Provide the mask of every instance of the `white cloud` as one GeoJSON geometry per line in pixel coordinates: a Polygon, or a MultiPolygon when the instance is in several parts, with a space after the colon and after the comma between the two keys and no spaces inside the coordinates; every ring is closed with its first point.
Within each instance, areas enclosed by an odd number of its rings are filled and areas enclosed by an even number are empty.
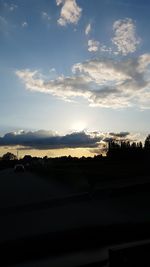
{"type": "MultiPolygon", "coordinates": [[[[119,84],[129,78],[129,76],[116,66],[115,67],[116,62],[112,60],[106,59],[104,60],[92,60],[82,63],[75,64],[72,69],[73,73],[81,73],[89,77],[89,79],[97,84],[105,85],[114,84],[114,83],[118,85],[119,84]]],[[[122,63],[118,64],[119,65],[122,63]]]]}
{"type": "Polygon", "coordinates": [[[60,14],[60,17],[57,22],[61,26],[66,26],[68,24],[77,24],[81,16],[82,9],[77,5],[76,0],[56,0],[56,3],[59,7],[59,5],[63,5],[62,6],[60,14]]]}
{"type": "Polygon", "coordinates": [[[49,94],[56,96],[64,100],[71,101],[78,97],[82,97],[88,101],[91,106],[96,106],[112,108],[124,108],[134,106],[142,108],[150,108],[150,80],[149,76],[150,68],[150,54],[145,54],[138,57],[119,61],[114,59],[103,58],[91,60],[73,65],[72,70],[72,76],[57,76],[55,79],[45,80],[38,71],[22,70],[18,70],[16,74],[25,84],[26,88],[30,90],[49,94]]]}
{"type": "Polygon", "coordinates": [[[6,25],[8,24],[6,19],[2,16],[0,16],[0,25],[3,25],[1,26],[6,25]]]}
{"type": "Polygon", "coordinates": [[[25,20],[22,24],[22,27],[27,27],[28,25],[28,24],[25,20]]]}
{"type": "Polygon", "coordinates": [[[100,44],[99,46],[99,50],[100,52],[104,52],[105,53],[106,52],[110,54],[112,53],[112,48],[110,47],[105,46],[107,45],[100,44]]]}
{"type": "Polygon", "coordinates": [[[90,23],[86,26],[85,31],[85,35],[88,35],[91,31],[91,24],[90,23]]]}
{"type": "Polygon", "coordinates": [[[51,72],[56,72],[56,69],[54,68],[52,68],[48,71],[51,72]]]}
{"type": "Polygon", "coordinates": [[[10,11],[15,11],[13,10],[17,9],[18,6],[14,4],[11,4],[10,9],[10,11]]]}
{"type": "Polygon", "coordinates": [[[99,47],[99,42],[95,40],[90,39],[89,41],[88,39],[88,51],[90,52],[94,52],[98,51],[99,47]]]}
{"type": "Polygon", "coordinates": [[[28,89],[32,91],[36,91],[51,94],[55,96],[59,97],[65,100],[69,101],[73,98],[77,96],[82,96],[82,95],[85,91],[86,81],[84,77],[77,77],[73,76],[69,77],[60,76],[55,79],[56,80],[45,81],[41,78],[41,74],[37,71],[31,71],[28,69],[24,70],[16,71],[16,75],[25,83],[27,89],[28,89]]]}
{"type": "Polygon", "coordinates": [[[107,47],[107,46],[103,44],[98,41],[91,39],[89,40],[88,41],[88,51],[91,52],[95,52],[100,51],[98,52],[112,54],[113,51],[111,47],[107,47]]]}
{"type": "Polygon", "coordinates": [[[145,68],[147,68],[149,64],[150,60],[150,54],[146,53],[148,54],[144,54],[140,56],[138,62],[139,60],[139,64],[138,71],[142,73],[143,71],[144,73],[145,68]]]}
{"type": "Polygon", "coordinates": [[[41,14],[43,19],[49,21],[51,20],[51,18],[48,14],[48,13],[44,11],[43,10],[41,14]]]}
{"type": "Polygon", "coordinates": [[[114,36],[112,39],[113,44],[115,44],[117,48],[117,52],[118,52],[125,56],[130,53],[134,53],[136,50],[140,42],[140,37],[139,39],[136,35],[136,27],[134,21],[130,18],[125,18],[127,19],[118,20],[114,22],[113,26],[114,36]]]}
{"type": "Polygon", "coordinates": [[[0,32],[2,32],[4,34],[8,34],[9,28],[9,26],[7,20],[2,16],[0,16],[0,32]]]}
{"type": "Polygon", "coordinates": [[[56,0],[56,4],[58,5],[63,4],[64,0],[56,0]]]}
{"type": "Polygon", "coordinates": [[[8,10],[12,12],[16,9],[18,8],[18,6],[14,4],[9,4],[5,2],[4,5],[4,7],[8,10]]]}

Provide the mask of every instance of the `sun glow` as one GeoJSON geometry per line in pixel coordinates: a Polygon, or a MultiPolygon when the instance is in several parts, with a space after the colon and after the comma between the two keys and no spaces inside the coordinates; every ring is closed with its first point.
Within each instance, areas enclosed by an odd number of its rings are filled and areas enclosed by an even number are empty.
{"type": "Polygon", "coordinates": [[[78,132],[85,130],[87,125],[86,126],[86,122],[80,121],[76,121],[78,122],[73,123],[71,129],[72,130],[78,132]]]}

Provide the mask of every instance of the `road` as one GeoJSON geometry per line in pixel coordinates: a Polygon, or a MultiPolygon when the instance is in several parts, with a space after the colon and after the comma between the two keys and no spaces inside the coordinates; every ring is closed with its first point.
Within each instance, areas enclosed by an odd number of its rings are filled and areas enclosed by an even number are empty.
{"type": "MultiPolygon", "coordinates": [[[[99,193],[100,197],[91,199],[88,193],[76,194],[67,187],[61,184],[52,182],[48,182],[31,173],[14,173],[13,170],[6,170],[1,172],[0,173],[0,206],[1,218],[0,239],[2,240],[24,236],[41,233],[43,234],[49,232],[69,230],[75,228],[93,225],[100,225],[121,223],[132,222],[130,223],[150,221],[150,197],[149,190],[139,192],[135,191],[121,194],[116,193],[111,196],[111,191],[105,190],[99,193]],[[3,231],[4,228],[7,231],[3,231]]],[[[120,187],[117,192],[120,192],[120,187]]]]}
{"type": "Polygon", "coordinates": [[[14,173],[13,170],[0,171],[0,249],[5,249],[4,242],[8,242],[8,252],[12,251],[13,255],[21,247],[19,254],[23,253],[24,245],[29,248],[29,255],[33,247],[35,251],[35,259],[37,256],[37,249],[41,253],[43,246],[43,254],[49,245],[53,251],[54,246],[57,251],[59,246],[61,252],[66,241],[68,242],[67,249],[77,243],[77,247],[82,246],[90,245],[97,242],[98,246],[107,240],[116,239],[116,233],[123,241],[127,236],[129,240],[137,237],[144,238],[150,238],[150,232],[149,228],[150,218],[150,190],[148,185],[143,186],[139,185],[134,189],[126,190],[119,188],[111,190],[106,188],[98,192],[98,194],[90,197],[88,193],[79,194],[75,194],[72,189],[62,184],[43,180],[38,176],[28,172],[22,173],[14,173]],[[135,229],[136,224],[140,226],[135,229]],[[96,230],[87,230],[92,228],[96,230]],[[39,239],[35,238],[39,235],[39,239]],[[18,239],[20,243],[16,243],[18,239]],[[14,247],[14,243],[17,248],[14,247]],[[12,239],[13,243],[10,242],[12,239]]]}
{"type": "Polygon", "coordinates": [[[49,200],[51,198],[64,196],[74,192],[74,190],[60,183],[52,181],[48,181],[39,176],[29,172],[19,173],[15,173],[13,169],[9,169],[1,171],[0,172],[0,208],[14,207],[27,204],[49,200]]]}

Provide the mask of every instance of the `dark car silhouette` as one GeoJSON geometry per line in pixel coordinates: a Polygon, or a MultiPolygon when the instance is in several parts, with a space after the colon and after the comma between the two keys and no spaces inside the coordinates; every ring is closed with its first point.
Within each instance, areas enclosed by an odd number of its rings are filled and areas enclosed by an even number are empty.
{"type": "Polygon", "coordinates": [[[22,165],[24,164],[18,164],[14,166],[14,171],[17,172],[24,172],[25,170],[24,166],[22,165]]]}

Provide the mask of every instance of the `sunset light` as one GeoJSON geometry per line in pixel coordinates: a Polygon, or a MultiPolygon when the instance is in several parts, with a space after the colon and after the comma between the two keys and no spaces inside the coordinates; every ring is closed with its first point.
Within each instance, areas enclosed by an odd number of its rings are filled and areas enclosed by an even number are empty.
{"type": "Polygon", "coordinates": [[[77,132],[82,132],[80,131],[86,130],[87,124],[85,122],[81,121],[76,121],[78,122],[73,123],[71,128],[73,132],[74,131],[77,132]]]}

